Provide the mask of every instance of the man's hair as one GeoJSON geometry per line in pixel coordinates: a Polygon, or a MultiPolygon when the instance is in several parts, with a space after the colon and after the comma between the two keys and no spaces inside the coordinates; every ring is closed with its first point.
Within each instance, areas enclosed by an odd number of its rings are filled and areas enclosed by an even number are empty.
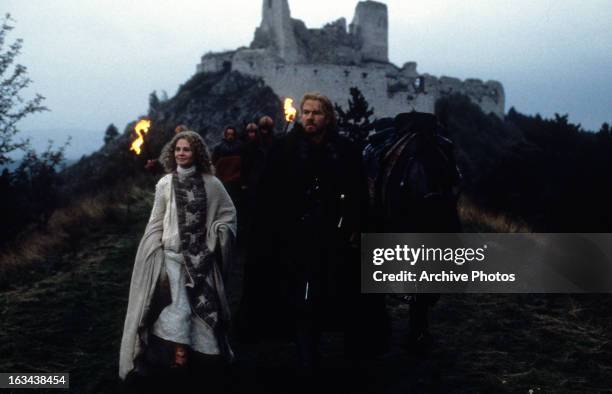
{"type": "Polygon", "coordinates": [[[170,173],[176,170],[177,166],[174,153],[177,143],[181,138],[188,142],[193,153],[193,162],[199,172],[206,174],[214,174],[214,168],[211,161],[211,156],[208,148],[203,138],[196,131],[182,131],[184,132],[177,133],[169,143],[164,147],[160,157],[160,161],[166,172],[170,173]]]}
{"type": "Polygon", "coordinates": [[[269,116],[265,115],[260,118],[258,123],[260,128],[263,128],[267,129],[272,132],[273,131],[274,123],[273,119],[269,116]]]}
{"type": "Polygon", "coordinates": [[[245,130],[248,132],[252,130],[257,132],[258,131],[258,127],[256,123],[251,122],[246,125],[245,130]]]}
{"type": "Polygon", "coordinates": [[[302,98],[300,104],[300,111],[302,111],[304,103],[308,100],[320,101],[322,109],[325,115],[328,122],[328,128],[336,130],[337,124],[337,120],[336,116],[335,111],[331,102],[328,97],[318,92],[307,92],[302,98]]]}

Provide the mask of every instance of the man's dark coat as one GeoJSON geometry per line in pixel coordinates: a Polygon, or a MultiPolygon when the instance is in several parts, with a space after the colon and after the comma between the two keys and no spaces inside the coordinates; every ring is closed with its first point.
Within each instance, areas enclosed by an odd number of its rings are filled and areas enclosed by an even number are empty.
{"type": "Polygon", "coordinates": [[[315,144],[298,124],[294,130],[276,141],[270,151],[261,180],[257,200],[257,212],[249,239],[249,254],[245,275],[245,292],[242,306],[248,310],[248,330],[267,336],[284,336],[292,334],[296,313],[306,306],[314,311],[315,321],[322,329],[343,328],[347,323],[347,319],[359,296],[359,241],[361,210],[367,206],[367,190],[361,167],[361,155],[357,147],[334,131],[327,131],[321,143],[315,144]]]}

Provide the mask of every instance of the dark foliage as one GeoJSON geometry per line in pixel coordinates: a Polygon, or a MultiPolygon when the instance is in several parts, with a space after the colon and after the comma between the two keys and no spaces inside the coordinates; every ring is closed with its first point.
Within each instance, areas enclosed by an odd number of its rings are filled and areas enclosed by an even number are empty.
{"type": "Polygon", "coordinates": [[[51,215],[58,204],[60,183],[59,172],[64,161],[64,153],[69,142],[58,149],[53,148],[51,140],[46,150],[39,154],[34,149],[28,148],[19,166],[11,174],[7,169],[2,173],[0,189],[0,215],[3,219],[3,224],[0,228],[0,246],[5,243],[11,241],[20,231],[33,225],[40,229],[45,228],[51,215]]]}
{"type": "Polygon", "coordinates": [[[18,39],[6,48],[4,47],[7,35],[13,28],[11,16],[7,14],[4,18],[0,27],[0,166],[13,162],[9,155],[15,151],[21,150],[24,154],[18,167],[11,172],[8,168],[4,168],[0,181],[0,216],[3,224],[0,228],[0,247],[14,239],[19,232],[32,225],[43,228],[47,223],[51,214],[57,205],[59,186],[58,172],[64,160],[64,153],[69,141],[62,147],[55,149],[50,141],[47,149],[39,154],[32,148],[28,140],[14,141],[19,132],[16,124],[30,114],[47,110],[41,103],[45,98],[37,94],[33,99],[25,100],[21,95],[22,91],[28,87],[32,81],[27,75],[27,67],[15,63],[16,57],[21,53],[22,40],[18,39]]]}
{"type": "Polygon", "coordinates": [[[455,95],[437,101],[435,111],[439,121],[455,144],[458,163],[468,187],[479,181],[486,171],[497,166],[502,157],[515,146],[523,141],[522,133],[518,128],[506,123],[494,115],[485,115],[478,106],[472,103],[468,97],[460,95],[455,95]]]}
{"type": "Polygon", "coordinates": [[[454,96],[438,101],[436,108],[437,114],[446,127],[458,150],[458,161],[466,176],[466,192],[481,205],[495,210],[507,212],[524,218],[535,230],[554,232],[608,232],[612,226],[612,185],[609,181],[609,175],[612,170],[612,140],[607,124],[603,125],[599,133],[585,131],[578,125],[570,123],[567,115],[555,115],[554,119],[522,115],[512,108],[504,120],[483,113],[465,97],[454,96]]]}
{"type": "Polygon", "coordinates": [[[119,136],[119,132],[117,128],[114,124],[111,123],[107,128],[105,132],[104,141],[105,145],[109,143],[119,136]]]}
{"type": "Polygon", "coordinates": [[[612,225],[612,185],[609,181],[612,168],[612,140],[596,133],[583,131],[580,126],[568,122],[568,116],[556,114],[554,119],[544,119],[522,115],[511,108],[506,121],[520,128],[525,136],[526,143],[520,146],[501,163],[497,174],[489,176],[481,187],[492,191],[492,199],[500,206],[513,211],[519,211],[542,230],[560,232],[608,232],[612,225]]]}
{"type": "Polygon", "coordinates": [[[67,168],[60,174],[63,182],[62,187],[62,203],[66,204],[74,198],[85,195],[98,195],[117,186],[122,190],[123,186],[126,182],[135,182],[137,175],[145,175],[144,166],[148,157],[150,159],[149,146],[146,142],[143,146],[143,153],[139,156],[130,150],[131,142],[138,137],[134,131],[135,122],[130,122],[125,128],[123,133],[106,144],[98,151],[88,156],[83,156],[79,161],[67,168]]]}
{"type": "Polygon", "coordinates": [[[362,146],[364,146],[369,133],[373,128],[370,118],[374,114],[374,109],[370,108],[369,104],[359,89],[355,87],[350,88],[350,97],[348,105],[348,110],[344,111],[341,106],[336,103],[334,105],[336,111],[338,115],[338,125],[340,130],[348,136],[348,138],[362,146]]]}
{"type": "Polygon", "coordinates": [[[149,95],[149,109],[148,114],[150,117],[160,110],[161,106],[161,102],[157,95],[156,90],[149,95]]]}
{"type": "Polygon", "coordinates": [[[598,133],[600,136],[601,137],[605,138],[606,137],[612,137],[612,129],[608,123],[606,122],[607,123],[603,123],[598,133]]]}

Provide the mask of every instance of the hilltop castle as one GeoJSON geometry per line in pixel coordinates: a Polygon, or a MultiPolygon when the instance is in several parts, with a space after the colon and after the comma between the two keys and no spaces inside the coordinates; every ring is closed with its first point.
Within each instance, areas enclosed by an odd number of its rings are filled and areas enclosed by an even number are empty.
{"type": "Polygon", "coordinates": [[[308,29],[303,21],[292,18],[287,0],[263,0],[262,20],[249,47],[226,52],[205,54],[197,66],[197,72],[217,72],[223,70],[235,70],[247,75],[259,77],[281,98],[291,97],[297,100],[307,91],[315,90],[327,95],[330,99],[346,108],[350,87],[358,87],[373,108],[377,117],[390,116],[413,109],[424,112],[433,112],[436,100],[451,93],[464,93],[486,113],[492,113],[503,118],[505,101],[503,86],[497,81],[483,81],[476,79],[460,80],[456,78],[432,76],[428,74],[418,74],[416,62],[407,62],[400,68],[388,61],[388,10],[385,4],[370,0],[358,2],[352,22],[347,26],[346,18],[341,18],[318,29],[308,29]]]}

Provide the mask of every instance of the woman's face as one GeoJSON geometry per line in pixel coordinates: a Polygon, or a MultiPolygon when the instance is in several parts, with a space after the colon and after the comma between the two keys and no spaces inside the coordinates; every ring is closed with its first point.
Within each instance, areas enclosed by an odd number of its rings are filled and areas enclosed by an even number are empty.
{"type": "Polygon", "coordinates": [[[194,159],[192,150],[189,143],[186,139],[181,138],[177,142],[175,148],[175,160],[178,166],[183,167],[181,168],[186,168],[190,167],[193,163],[194,159]]]}

